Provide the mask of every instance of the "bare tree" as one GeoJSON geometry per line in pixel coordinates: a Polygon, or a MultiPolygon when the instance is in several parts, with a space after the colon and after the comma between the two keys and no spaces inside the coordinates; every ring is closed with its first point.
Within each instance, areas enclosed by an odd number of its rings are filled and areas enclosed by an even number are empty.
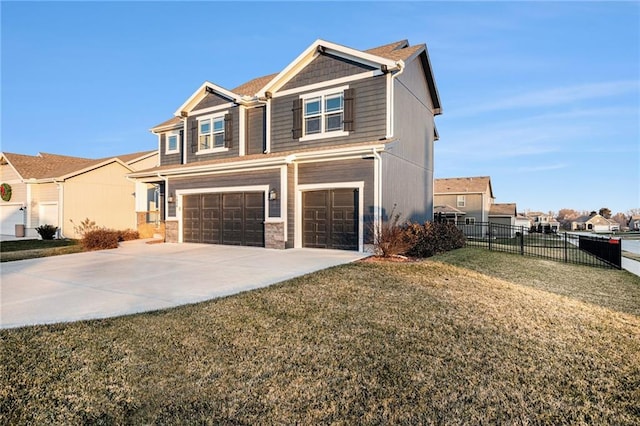
{"type": "Polygon", "coordinates": [[[581,216],[581,212],[575,211],[577,210],[566,208],[562,208],[564,209],[560,209],[556,217],[558,221],[563,229],[571,229],[571,223],[581,216]]]}
{"type": "Polygon", "coordinates": [[[624,227],[628,225],[628,220],[627,216],[623,213],[619,212],[612,216],[611,219],[616,222],[621,226],[619,227],[624,227]]]}
{"type": "Polygon", "coordinates": [[[640,216],[640,208],[634,208],[630,209],[626,212],[627,216],[631,217],[634,216],[640,216]]]}
{"type": "Polygon", "coordinates": [[[598,213],[599,214],[605,218],[610,220],[612,211],[608,208],[604,207],[600,209],[598,213]]]}

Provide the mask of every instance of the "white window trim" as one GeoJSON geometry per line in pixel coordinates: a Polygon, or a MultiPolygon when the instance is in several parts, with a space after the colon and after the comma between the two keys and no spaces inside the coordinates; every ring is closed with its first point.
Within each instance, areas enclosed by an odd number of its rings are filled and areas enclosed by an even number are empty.
{"type": "Polygon", "coordinates": [[[197,136],[197,143],[198,149],[195,155],[201,155],[221,152],[225,152],[230,149],[226,147],[217,147],[206,149],[200,149],[200,121],[211,119],[212,139],[212,143],[214,143],[213,132],[213,121],[217,119],[223,118],[230,111],[226,110],[219,113],[196,117],[198,129],[197,136]]]}
{"type": "Polygon", "coordinates": [[[172,154],[179,153],[180,151],[180,132],[179,130],[175,130],[173,131],[167,132],[165,135],[165,154],[172,154]],[[176,144],[176,149],[174,150],[170,150],[169,147],[169,137],[172,136],[176,136],[177,139],[176,144]]]}
{"type": "Polygon", "coordinates": [[[456,207],[466,207],[466,196],[464,195],[457,195],[456,198],[456,207]]]}
{"type": "Polygon", "coordinates": [[[475,222],[476,218],[474,217],[467,217],[469,218],[465,218],[465,225],[475,225],[475,222]]]}
{"type": "MultiPolygon", "coordinates": [[[[299,97],[302,101],[302,136],[298,139],[301,142],[345,136],[349,135],[349,131],[323,131],[326,112],[321,112],[320,116],[321,118],[321,132],[308,135],[304,135],[305,129],[304,103],[307,99],[319,97],[321,98],[321,111],[324,111],[324,96],[343,92],[349,88],[348,84],[343,86],[330,88],[323,90],[299,95],[299,97]]],[[[343,104],[343,117],[344,115],[344,102],[343,104]]]]}

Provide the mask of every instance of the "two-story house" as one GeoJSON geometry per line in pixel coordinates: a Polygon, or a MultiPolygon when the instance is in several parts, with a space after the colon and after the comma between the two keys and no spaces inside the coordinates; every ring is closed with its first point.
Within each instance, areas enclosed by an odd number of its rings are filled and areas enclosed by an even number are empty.
{"type": "Polygon", "coordinates": [[[130,175],[137,180],[137,211],[140,216],[148,214],[150,187],[158,188],[160,213],[165,222],[167,242],[191,242],[289,248],[305,247],[362,250],[372,239],[372,230],[394,210],[405,218],[421,222],[433,218],[433,145],[438,136],[433,117],[441,113],[441,105],[425,44],[412,46],[405,40],[367,50],[359,50],[318,39],[279,73],[256,78],[231,90],[206,81],[176,109],[173,117],[150,130],[158,136],[160,166],[130,175]]]}
{"type": "Polygon", "coordinates": [[[560,227],[560,223],[555,219],[553,215],[540,212],[527,212],[526,217],[530,219],[531,223],[531,228],[533,232],[551,233],[549,232],[555,233],[559,231],[560,227]]]}
{"type": "Polygon", "coordinates": [[[495,200],[490,177],[488,176],[481,176],[477,177],[469,177],[445,178],[435,179],[434,186],[434,203],[438,206],[442,206],[442,212],[449,217],[455,217],[456,223],[461,224],[472,225],[476,223],[488,223],[492,206],[495,200]]]}

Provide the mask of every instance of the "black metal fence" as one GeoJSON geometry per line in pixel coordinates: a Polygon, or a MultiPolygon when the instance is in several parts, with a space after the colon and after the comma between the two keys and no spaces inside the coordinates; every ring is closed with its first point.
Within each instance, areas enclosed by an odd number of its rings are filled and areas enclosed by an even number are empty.
{"type": "Polygon", "coordinates": [[[483,247],[491,250],[514,253],[569,263],[600,267],[621,269],[621,248],[620,239],[564,233],[546,233],[532,232],[527,228],[495,223],[476,223],[471,225],[459,224],[458,228],[467,236],[467,245],[483,247]]]}

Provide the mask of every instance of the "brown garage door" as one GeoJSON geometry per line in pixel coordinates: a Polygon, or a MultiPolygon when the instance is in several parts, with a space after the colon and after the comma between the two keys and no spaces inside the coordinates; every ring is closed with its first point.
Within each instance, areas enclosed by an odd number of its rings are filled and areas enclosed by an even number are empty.
{"type": "Polygon", "coordinates": [[[325,248],[349,250],[358,250],[358,189],[333,189],[332,190],[308,191],[303,193],[303,246],[311,248],[325,248]]]}
{"type": "Polygon", "coordinates": [[[183,200],[183,242],[189,242],[264,247],[264,192],[239,192],[233,193],[195,194],[185,196],[183,200]]]}

